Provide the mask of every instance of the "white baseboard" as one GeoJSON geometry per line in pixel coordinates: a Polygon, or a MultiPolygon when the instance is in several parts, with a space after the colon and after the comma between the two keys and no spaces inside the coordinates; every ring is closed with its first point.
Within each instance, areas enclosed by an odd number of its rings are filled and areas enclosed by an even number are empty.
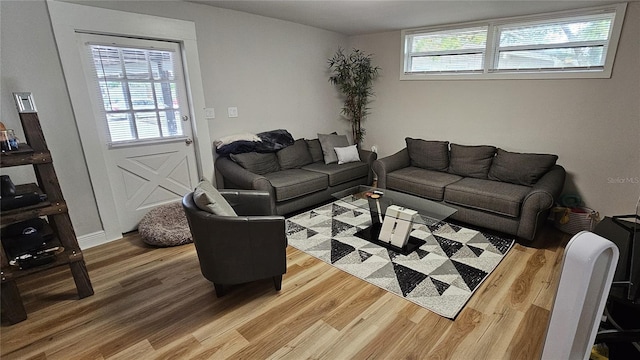
{"type": "Polygon", "coordinates": [[[84,235],[78,237],[78,242],[81,249],[82,250],[86,249],[103,244],[104,244],[117,239],[107,239],[106,235],[104,231],[96,232],[84,235]]]}

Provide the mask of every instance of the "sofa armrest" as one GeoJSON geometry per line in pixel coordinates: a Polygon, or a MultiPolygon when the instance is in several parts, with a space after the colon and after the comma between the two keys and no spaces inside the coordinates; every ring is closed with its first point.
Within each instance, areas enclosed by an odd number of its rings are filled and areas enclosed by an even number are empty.
{"type": "Polygon", "coordinates": [[[224,181],[218,181],[217,185],[220,189],[228,187],[227,182],[240,189],[251,190],[261,190],[267,192],[269,195],[273,212],[275,214],[275,190],[267,178],[263,176],[251,172],[245,169],[227,157],[218,157],[215,162],[215,169],[217,174],[217,178],[222,178],[224,181]]]}
{"type": "Polygon", "coordinates": [[[559,196],[564,186],[566,174],[565,170],[561,165],[556,165],[548,172],[532,187],[530,192],[525,196],[521,211],[521,219],[517,235],[528,240],[532,240],[538,228],[546,219],[549,210],[553,207],[556,200],[559,196]],[[525,219],[535,219],[535,221],[525,221],[525,219]]]}
{"type": "Polygon", "coordinates": [[[399,169],[405,168],[410,166],[410,159],[408,154],[408,150],[405,148],[396,153],[387,157],[375,160],[373,163],[373,170],[377,176],[377,186],[380,188],[386,188],[386,178],[388,174],[399,169]]]}
{"type": "Polygon", "coordinates": [[[359,155],[361,161],[367,163],[369,167],[368,177],[367,181],[367,185],[371,185],[373,182],[373,163],[377,158],[377,153],[371,151],[360,149],[358,149],[359,155]]]}

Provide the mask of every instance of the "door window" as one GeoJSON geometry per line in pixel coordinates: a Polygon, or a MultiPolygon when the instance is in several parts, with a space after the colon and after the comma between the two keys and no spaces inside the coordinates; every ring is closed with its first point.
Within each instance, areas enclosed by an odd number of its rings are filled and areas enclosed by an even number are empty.
{"type": "Polygon", "coordinates": [[[112,45],[92,44],[88,44],[95,71],[95,75],[103,105],[104,116],[109,134],[111,145],[122,143],[129,144],[133,142],[181,138],[185,135],[180,119],[180,105],[178,95],[177,79],[179,58],[173,50],[135,48],[112,45]]]}

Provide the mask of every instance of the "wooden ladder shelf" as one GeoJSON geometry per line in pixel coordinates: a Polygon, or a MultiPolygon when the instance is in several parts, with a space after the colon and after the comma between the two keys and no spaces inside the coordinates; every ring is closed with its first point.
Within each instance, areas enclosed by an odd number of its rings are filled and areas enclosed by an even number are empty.
{"type": "Polygon", "coordinates": [[[16,186],[16,194],[35,191],[46,194],[47,200],[37,204],[1,212],[0,224],[3,228],[12,224],[35,218],[45,218],[64,251],[57,254],[55,260],[47,264],[25,269],[10,264],[4,245],[0,248],[1,262],[1,294],[2,318],[12,324],[25,320],[27,316],[16,282],[18,278],[35,274],[53,267],[69,265],[80,299],[93,295],[94,291],[91,284],[86,266],[69,216],[68,209],[61,190],[54,168],[51,155],[47,147],[38,116],[36,112],[20,112],[19,114],[26,140],[26,144],[19,144],[18,150],[3,152],[0,157],[0,167],[26,166],[33,166],[38,184],[25,184],[16,186]]]}

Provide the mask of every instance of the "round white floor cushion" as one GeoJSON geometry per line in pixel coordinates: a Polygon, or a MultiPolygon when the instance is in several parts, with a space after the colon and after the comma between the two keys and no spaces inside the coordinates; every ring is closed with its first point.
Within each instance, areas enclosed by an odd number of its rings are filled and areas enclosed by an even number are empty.
{"type": "Polygon", "coordinates": [[[138,231],[143,241],[150,245],[162,247],[175,246],[190,243],[193,241],[185,214],[181,202],[173,203],[159,206],[147,213],[140,222],[138,227],[138,231]]]}

